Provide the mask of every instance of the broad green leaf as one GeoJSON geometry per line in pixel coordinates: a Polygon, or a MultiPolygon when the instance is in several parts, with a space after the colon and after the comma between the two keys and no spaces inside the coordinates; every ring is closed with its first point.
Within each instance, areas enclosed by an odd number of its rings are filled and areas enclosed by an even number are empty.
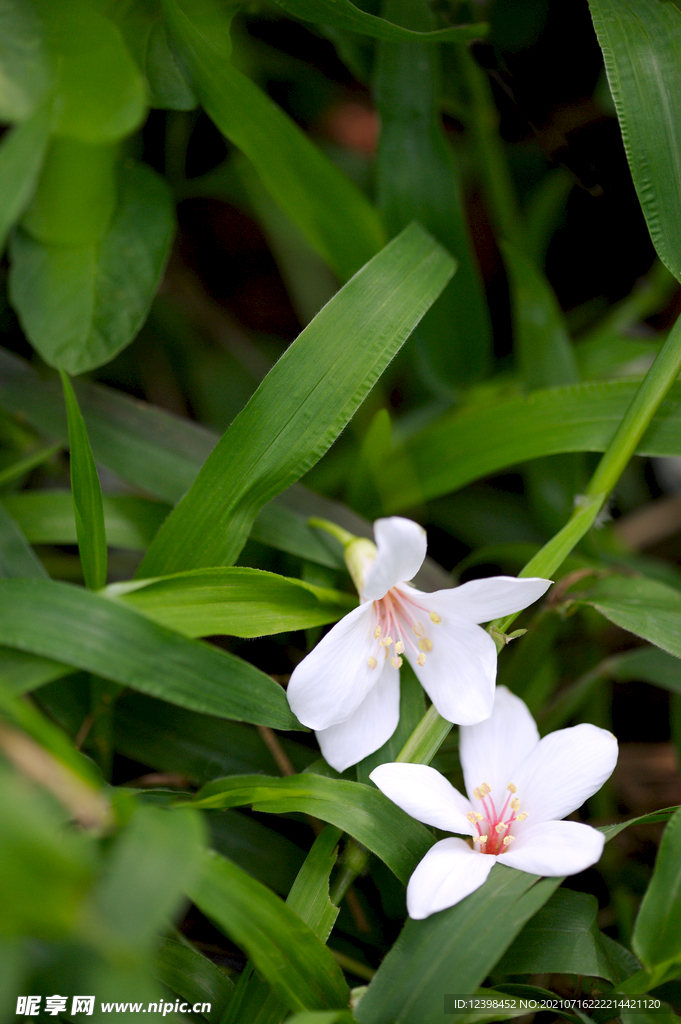
{"type": "Polygon", "coordinates": [[[183,892],[199,882],[202,869],[205,834],[201,815],[192,812],[190,808],[167,810],[140,804],[115,841],[108,857],[105,874],[92,895],[92,910],[99,924],[110,933],[111,939],[139,949],[149,945],[157,932],[165,927],[169,918],[178,911],[183,901],[183,892]]]}
{"type": "Polygon", "coordinates": [[[616,984],[635,972],[640,965],[631,954],[615,942],[606,943],[596,924],[598,906],[596,898],[588,894],[560,888],[526,925],[495,967],[495,974],[572,974],[603,978],[616,984]]]}
{"type": "Polygon", "coordinates": [[[86,0],[69,0],[69,4],[55,4],[47,0],[38,0],[37,5],[46,22],[49,42],[57,70],[55,113],[55,128],[58,134],[89,143],[109,143],[128,135],[140,125],[146,111],[146,95],[143,81],[117,27],[86,0]]]}
{"type": "Polygon", "coordinates": [[[355,1024],[355,1019],[350,1011],[343,1010],[337,1011],[317,1011],[305,1012],[286,1018],[285,1024],[355,1024]]]}
{"type": "Polygon", "coordinates": [[[301,477],[326,452],[454,271],[451,258],[415,223],[389,244],[337,293],[281,357],[210,455],[189,492],[165,522],[141,565],[140,574],[161,575],[187,568],[232,564],[244,544],[259,509],[301,477]]]}
{"type": "Polygon", "coordinates": [[[83,669],[110,680],[196,711],[287,729],[299,728],[281,688],[268,677],[243,660],[200,641],[191,640],[101,596],[77,587],[49,580],[0,580],[0,643],[83,669]]]}
{"type": "Polygon", "coordinates": [[[26,538],[13,518],[4,508],[0,505],[0,577],[9,578],[45,578],[48,574],[28,543],[26,538]]]}
{"type": "Polygon", "coordinates": [[[606,660],[607,673],[610,677],[620,682],[643,681],[662,687],[674,693],[681,693],[681,666],[677,658],[656,647],[639,647],[615,656],[606,660]]]}
{"type": "MultiPolygon", "coordinates": [[[[49,120],[46,111],[40,110],[22,124],[13,128],[4,136],[0,145],[0,250],[4,249],[9,230],[16,223],[28,204],[35,189],[46,148],[49,130],[49,120]]],[[[2,24],[0,20],[0,33],[2,24]]]]}
{"type": "Polygon", "coordinates": [[[0,907],[0,937],[27,934],[44,938],[55,938],[71,933],[81,912],[81,902],[91,882],[95,858],[92,840],[65,829],[66,816],[58,813],[55,805],[47,796],[2,768],[0,791],[0,813],[3,824],[3,840],[0,846],[0,874],[3,879],[4,894],[0,907]]]}
{"type": "MultiPolygon", "coordinates": [[[[67,491],[41,490],[37,491],[25,491],[6,495],[1,500],[5,510],[9,513],[32,544],[77,544],[76,526],[72,494],[67,491]]],[[[108,544],[113,547],[144,551],[152,539],[169,510],[167,504],[134,495],[103,495],[104,522],[108,544]]]]}
{"type": "MultiPolygon", "coordinates": [[[[390,234],[395,234],[416,218],[457,260],[457,272],[418,327],[415,339],[428,365],[430,377],[440,391],[444,383],[456,393],[468,383],[485,376],[489,367],[491,340],[489,314],[468,231],[454,155],[441,123],[440,100],[440,48],[413,35],[411,41],[383,41],[378,45],[374,93],[381,124],[376,176],[377,200],[390,234]]],[[[418,28],[429,28],[435,20],[427,0],[385,0],[381,9],[390,20],[418,28]]]]}
{"type": "Polygon", "coordinates": [[[85,583],[91,590],[97,590],[105,586],[107,574],[107,545],[101,487],[90,445],[87,430],[68,376],[61,370],[69,433],[70,470],[77,539],[85,583]]]}
{"type": "Polygon", "coordinates": [[[356,599],[337,591],[317,587],[302,581],[247,567],[227,567],[221,568],[194,570],[154,580],[141,580],[130,583],[113,584],[105,590],[105,595],[129,605],[142,614],[187,636],[209,636],[223,634],[242,637],[254,637],[291,630],[301,629],[336,621],[357,605],[356,599]]]}
{"type": "Polygon", "coordinates": [[[258,971],[270,985],[277,996],[292,1010],[344,1007],[349,1003],[349,992],[340,970],[329,951],[302,920],[275,895],[227,860],[213,853],[207,853],[204,862],[204,872],[201,881],[190,889],[190,895],[197,906],[247,952],[258,971]]]}
{"type": "Polygon", "coordinates": [[[431,833],[385,798],[377,789],[361,784],[307,773],[282,779],[254,776],[231,777],[210,782],[200,790],[192,805],[205,809],[251,805],[256,810],[271,813],[303,812],[320,818],[346,831],[379,857],[404,884],[433,842],[431,833]]]}
{"type": "Polygon", "coordinates": [[[49,143],[33,200],[22,219],[21,226],[35,240],[47,246],[89,246],[100,242],[109,227],[117,202],[116,165],[120,155],[117,145],[92,145],[75,140],[55,137],[49,143]]]}
{"type": "Polygon", "coordinates": [[[216,812],[206,812],[211,834],[211,846],[219,853],[227,857],[254,878],[284,897],[288,894],[305,859],[305,851],[274,828],[270,828],[250,815],[230,810],[216,812]]]}
{"type": "Polygon", "coordinates": [[[0,123],[10,123],[26,120],[46,98],[54,73],[47,45],[45,29],[36,3],[31,0],[3,0],[0,4],[0,123]]]}
{"type": "Polygon", "coordinates": [[[196,106],[198,102],[180,69],[175,56],[169,46],[163,21],[160,3],[137,2],[124,9],[119,8],[117,23],[138,66],[145,76],[149,94],[149,105],[155,108],[189,110],[196,106]]]}
{"type": "Polygon", "coordinates": [[[582,595],[573,595],[579,603],[590,605],[615,624],[654,644],[681,659],[681,592],[654,580],[627,576],[610,576],[598,582],[582,595]]]}
{"type": "Polygon", "coordinates": [[[169,35],[178,51],[191,83],[207,112],[222,133],[248,157],[267,189],[343,281],[348,279],[381,248],[384,238],[377,212],[350,181],[322,153],[282,110],[275,104],[249,79],[231,65],[229,29],[234,8],[226,9],[215,0],[163,0],[169,35]]]}
{"type": "Polygon", "coordinates": [[[455,987],[461,994],[474,992],[524,925],[548,899],[562,881],[552,877],[540,880],[535,876],[496,865],[484,885],[455,906],[421,921],[408,920],[395,944],[384,960],[354,1013],[360,1024],[421,1024],[425,1021],[439,1020],[443,1010],[443,995],[455,987]]]}
{"type": "Polygon", "coordinates": [[[183,1000],[192,1004],[206,1002],[211,1004],[211,1013],[217,1021],[222,1019],[233,990],[233,984],[226,974],[210,960],[188,944],[164,936],[156,953],[154,972],[158,980],[183,1000]]]}
{"type": "MultiPolygon", "coordinates": [[[[570,451],[604,451],[638,389],[638,383],[631,381],[611,381],[552,388],[443,415],[407,440],[395,453],[396,458],[404,451],[418,477],[415,484],[398,491],[389,473],[385,471],[385,486],[390,488],[390,513],[458,489],[473,481],[534,458],[570,451]]],[[[681,454],[678,431],[681,420],[681,387],[674,385],[638,446],[637,454],[652,455],[681,454]]]]}
{"type": "Polygon", "coordinates": [[[615,103],[632,176],[653,242],[660,258],[674,275],[681,280],[681,206],[678,199],[681,178],[679,140],[681,129],[681,113],[676,99],[681,88],[681,71],[678,60],[677,43],[681,30],[681,12],[675,3],[664,0],[589,0],[596,31],[603,53],[610,89],[615,103]]]}
{"type": "Polygon", "coordinates": [[[18,313],[29,339],[48,363],[61,367],[71,374],[78,374],[107,362],[132,340],[146,317],[165,264],[174,228],[171,200],[165,182],[146,165],[126,163],[121,167],[118,203],[108,230],[99,243],[66,246],[41,243],[24,231],[16,232],[11,246],[12,266],[10,277],[11,300],[18,313]]]}
{"type": "Polygon", "coordinates": [[[481,23],[458,25],[438,30],[422,31],[415,31],[408,27],[367,13],[348,0],[275,0],[278,4],[293,16],[302,20],[314,22],[384,40],[424,42],[443,42],[448,41],[465,42],[486,35],[488,25],[481,23]]]}
{"type": "Polygon", "coordinates": [[[678,969],[676,973],[681,973],[681,809],[679,809],[666,826],[658,853],[652,878],[642,901],[632,937],[632,948],[648,970],[660,977],[675,965],[678,969]]]}

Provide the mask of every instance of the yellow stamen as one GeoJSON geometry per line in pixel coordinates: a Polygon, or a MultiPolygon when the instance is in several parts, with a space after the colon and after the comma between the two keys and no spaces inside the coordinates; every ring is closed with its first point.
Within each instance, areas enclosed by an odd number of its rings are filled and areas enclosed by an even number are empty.
{"type": "Polygon", "coordinates": [[[478,836],[474,837],[474,843],[486,843],[488,839],[488,835],[481,835],[483,836],[478,836]]]}
{"type": "Polygon", "coordinates": [[[483,794],[486,795],[491,792],[491,787],[485,782],[484,781],[481,787],[483,794]]]}
{"type": "Polygon", "coordinates": [[[519,798],[515,798],[511,801],[510,805],[512,809],[512,810],[516,811],[519,809],[520,803],[519,798]]]}
{"type": "Polygon", "coordinates": [[[479,821],[483,820],[483,815],[477,812],[474,812],[475,814],[476,819],[479,821]]]}
{"type": "Polygon", "coordinates": [[[441,622],[441,618],[436,612],[432,611],[431,611],[429,616],[431,621],[435,624],[440,624],[441,622]]]}
{"type": "Polygon", "coordinates": [[[517,792],[517,787],[512,782],[508,785],[507,790],[514,794],[517,792]]]}
{"type": "Polygon", "coordinates": [[[505,823],[500,823],[495,826],[495,831],[499,834],[500,834],[505,831],[506,827],[507,827],[505,823]]]}
{"type": "Polygon", "coordinates": [[[481,800],[483,799],[483,794],[481,790],[481,789],[476,787],[474,791],[474,795],[476,799],[481,800]]]}
{"type": "Polygon", "coordinates": [[[393,643],[393,639],[390,635],[380,640],[380,642],[381,646],[388,647],[393,643]]]}
{"type": "Polygon", "coordinates": [[[419,648],[423,651],[429,652],[433,650],[433,645],[431,640],[427,638],[422,638],[419,642],[419,648]]]}
{"type": "Polygon", "coordinates": [[[476,816],[473,812],[469,812],[466,816],[469,821],[473,824],[475,824],[476,820],[476,816]]]}
{"type": "Polygon", "coordinates": [[[398,641],[395,646],[395,651],[398,655],[403,653],[405,649],[405,645],[402,641],[398,641]]]}
{"type": "Polygon", "coordinates": [[[376,669],[377,663],[376,659],[373,656],[368,659],[368,664],[371,670],[376,669]]]}
{"type": "Polygon", "coordinates": [[[419,637],[423,637],[425,632],[423,625],[419,622],[415,622],[412,628],[415,635],[419,637]]]}
{"type": "Polygon", "coordinates": [[[528,816],[527,812],[521,812],[517,817],[516,821],[521,821],[525,820],[528,816]]]}
{"type": "Polygon", "coordinates": [[[502,845],[507,846],[513,841],[514,841],[515,837],[508,835],[503,839],[502,844],[502,845]]]}
{"type": "Polygon", "coordinates": [[[397,669],[401,668],[403,661],[402,657],[391,657],[391,663],[394,668],[397,669]]]}
{"type": "Polygon", "coordinates": [[[376,625],[374,632],[374,635],[375,639],[379,639],[381,635],[382,630],[380,625],[376,625]]]}
{"type": "Polygon", "coordinates": [[[417,658],[417,664],[422,667],[425,663],[426,658],[425,654],[421,653],[417,658]]]}

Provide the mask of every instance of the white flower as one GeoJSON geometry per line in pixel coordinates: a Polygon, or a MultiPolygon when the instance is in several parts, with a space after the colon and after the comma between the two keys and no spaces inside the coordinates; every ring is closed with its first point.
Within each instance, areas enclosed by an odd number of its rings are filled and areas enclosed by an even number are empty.
{"type": "Polygon", "coordinates": [[[582,805],[610,777],[617,760],[617,741],[611,733],[587,723],[555,732],[541,739],[525,703],[502,686],[498,688],[492,716],[482,723],[460,729],[460,753],[468,799],[461,794],[435,769],[422,764],[392,763],[379,766],[369,776],[381,791],[414,818],[443,830],[473,836],[473,843],[454,837],[441,840],[432,847],[414,871],[407,888],[407,904],[410,917],[420,920],[455,904],[484,883],[495,862],[533,874],[558,877],[579,872],[599,861],[604,845],[604,836],[589,825],[559,820],[582,805]]]}
{"type": "Polygon", "coordinates": [[[486,719],[492,711],[496,673],[496,646],[490,635],[477,624],[523,609],[543,595],[552,581],[534,578],[520,579],[502,576],[472,581],[459,587],[426,594],[405,583],[417,573],[426,556],[426,533],[418,524],[398,516],[375,521],[376,546],[366,540],[357,540],[346,547],[346,558],[360,595],[360,605],[338,622],[292,673],[287,692],[291,708],[302,723],[316,730],[322,753],[330,765],[341,771],[381,747],[393,734],[399,720],[399,668],[405,655],[440,715],[452,722],[470,724],[486,719]]]}

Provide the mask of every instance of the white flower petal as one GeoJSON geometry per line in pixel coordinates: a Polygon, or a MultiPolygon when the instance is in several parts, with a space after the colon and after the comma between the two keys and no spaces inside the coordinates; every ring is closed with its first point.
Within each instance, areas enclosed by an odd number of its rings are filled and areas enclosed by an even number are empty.
{"type": "Polygon", "coordinates": [[[528,813],[530,823],[560,819],[579,807],[602,786],[612,773],[617,761],[618,750],[616,738],[609,732],[587,723],[546,735],[513,774],[511,781],[516,784],[522,810],[528,813]]]}
{"type": "Polygon", "coordinates": [[[421,764],[393,762],[380,765],[371,772],[370,778],[385,795],[413,818],[446,831],[473,835],[477,832],[465,816],[473,810],[469,801],[461,794],[437,771],[429,766],[421,764]]]}
{"type": "Polygon", "coordinates": [[[481,623],[522,610],[540,598],[548,589],[553,581],[537,578],[519,578],[503,576],[472,580],[455,588],[432,593],[429,597],[436,599],[443,610],[438,609],[441,615],[452,613],[475,623],[481,623]]]}
{"type": "Polygon", "coordinates": [[[372,670],[368,661],[376,652],[376,643],[373,633],[376,623],[373,605],[364,603],[349,613],[332,628],[294,670],[286,690],[290,707],[301,723],[316,730],[325,729],[348,719],[365,699],[378,680],[385,666],[385,659],[379,657],[377,666],[372,670]]]}
{"type": "Polygon", "coordinates": [[[428,852],[413,873],[407,887],[407,906],[410,918],[420,920],[446,908],[453,906],[482,885],[498,858],[490,855],[485,855],[471,849],[463,839],[447,838],[436,843],[428,852]]]}
{"type": "MultiPolygon", "coordinates": [[[[441,622],[435,626],[428,622],[428,637],[432,642],[432,650],[426,654],[424,664],[419,666],[416,654],[408,646],[405,653],[415,673],[441,716],[452,722],[469,725],[488,718],[492,711],[497,665],[497,654],[494,641],[482,628],[457,616],[449,614],[441,617],[441,622]]],[[[419,600],[428,609],[432,609],[431,595],[423,594],[419,600]]]]}
{"type": "Polygon", "coordinates": [[[509,850],[498,858],[499,863],[533,874],[556,877],[578,873],[593,865],[600,859],[605,841],[604,835],[590,826],[570,821],[550,821],[538,823],[527,829],[518,837],[509,850]]]}
{"type": "Polygon", "coordinates": [[[467,791],[472,800],[474,789],[486,782],[491,788],[494,801],[503,794],[502,805],[506,795],[506,787],[512,782],[517,784],[515,773],[518,767],[539,743],[539,731],[525,703],[506,688],[501,686],[496,688],[492,716],[478,724],[461,727],[459,752],[467,791]]]}
{"type": "Polygon", "coordinates": [[[375,560],[367,572],[362,593],[362,601],[380,600],[397,583],[410,580],[414,577],[422,565],[426,555],[427,541],[425,530],[415,522],[401,517],[392,517],[377,520],[374,524],[374,530],[377,552],[375,560]]]}
{"type": "Polygon", "coordinates": [[[399,671],[387,662],[376,684],[351,717],[347,720],[323,730],[318,730],[316,734],[323,756],[330,765],[340,772],[377,750],[391,737],[399,722],[400,704],[399,671]]]}

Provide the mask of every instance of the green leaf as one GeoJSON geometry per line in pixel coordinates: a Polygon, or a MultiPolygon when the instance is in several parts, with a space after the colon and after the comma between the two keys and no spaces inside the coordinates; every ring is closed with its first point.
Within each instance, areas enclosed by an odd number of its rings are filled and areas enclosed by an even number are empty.
{"type": "MultiPolygon", "coordinates": [[[[8,494],[2,498],[2,504],[32,544],[77,544],[76,526],[72,493],[67,491],[41,490],[8,494]]],[[[104,523],[108,544],[113,547],[144,551],[152,539],[169,510],[169,505],[135,495],[103,495],[104,523]]]]}
{"type": "Polygon", "coordinates": [[[675,965],[681,974],[681,810],[680,808],[667,824],[659,849],[652,878],[642,901],[632,937],[632,948],[648,970],[660,978],[675,965]]]}
{"type": "Polygon", "coordinates": [[[524,925],[548,899],[562,880],[550,878],[539,880],[534,876],[496,864],[484,885],[455,906],[421,921],[408,920],[397,941],[384,960],[354,1012],[360,1024],[420,1024],[441,1019],[444,995],[455,987],[461,993],[474,992],[524,925]]]}
{"type": "Polygon", "coordinates": [[[619,823],[607,826],[600,826],[598,830],[602,832],[606,837],[606,842],[613,838],[623,830],[631,825],[638,824],[651,824],[669,820],[679,808],[677,807],[673,807],[663,809],[619,823]]]}
{"type": "Polygon", "coordinates": [[[344,1010],[332,1011],[304,1012],[287,1018],[285,1024],[355,1024],[355,1019],[350,1011],[344,1010]]]}
{"type": "Polygon", "coordinates": [[[26,208],[36,187],[46,148],[49,131],[49,119],[46,110],[40,110],[21,124],[13,128],[5,135],[0,143],[0,250],[4,249],[8,233],[26,208]]]}
{"type": "Polygon", "coordinates": [[[677,6],[664,0],[638,0],[634,3],[620,0],[589,0],[597,36],[603,52],[610,90],[614,99],[632,176],[653,242],[661,259],[677,279],[681,280],[681,208],[678,203],[681,118],[677,100],[681,84],[681,69],[678,62],[677,43],[681,30],[681,12],[677,6]]]}
{"type": "Polygon", "coordinates": [[[647,640],[671,654],[681,659],[681,592],[654,580],[636,577],[610,576],[598,582],[583,595],[575,596],[578,603],[593,607],[613,623],[647,640]]]}
{"type": "MultiPolygon", "coordinates": [[[[326,943],[340,909],[329,900],[329,877],[336,861],[337,846],[342,831],[328,825],[316,839],[301,868],[285,902],[312,930],[319,940],[326,943]]],[[[246,1020],[260,1024],[279,1024],[286,1010],[266,983],[255,974],[251,969],[243,973],[237,985],[226,1024],[234,1024],[246,1020]]]]}
{"type": "Polygon", "coordinates": [[[7,692],[13,694],[19,694],[27,692],[72,672],[72,668],[22,651],[0,646],[0,685],[7,692]]]}
{"type": "Polygon", "coordinates": [[[163,0],[169,35],[179,52],[192,84],[204,107],[221,132],[249,158],[266,188],[342,280],[348,279],[381,248],[384,238],[377,212],[345,175],[334,166],[285,113],[250,80],[231,65],[229,29],[234,8],[226,9],[215,0],[163,0]]]}
{"type": "Polygon", "coordinates": [[[0,505],[0,577],[11,578],[45,578],[47,574],[42,564],[36,556],[16,522],[4,508],[0,505]]]}
{"type": "Polygon", "coordinates": [[[86,670],[118,683],[196,711],[287,729],[299,728],[281,688],[268,677],[241,659],[202,642],[189,639],[105,598],[77,587],[49,580],[0,580],[0,643],[86,670]]]}
{"type": "Polygon", "coordinates": [[[442,29],[429,31],[416,31],[393,22],[367,13],[348,0],[276,0],[276,2],[290,14],[299,19],[314,22],[384,40],[403,41],[443,42],[448,41],[465,42],[485,36],[488,26],[483,22],[471,24],[457,25],[442,29]]]}
{"type": "Polygon", "coordinates": [[[255,810],[271,813],[303,812],[320,818],[346,831],[379,857],[405,885],[416,866],[433,843],[432,835],[426,828],[404,813],[374,788],[361,784],[307,773],[282,779],[254,776],[233,777],[216,780],[201,788],[192,805],[206,809],[252,805],[255,810]]]}
{"type": "Polygon", "coordinates": [[[111,939],[139,949],[149,946],[157,931],[165,927],[168,919],[178,911],[183,899],[183,892],[197,883],[201,874],[205,836],[202,818],[188,808],[165,810],[148,805],[139,805],[115,842],[107,860],[106,873],[92,895],[92,910],[99,925],[110,933],[111,939]]]}
{"type": "Polygon", "coordinates": [[[46,98],[53,76],[53,71],[46,41],[44,28],[35,3],[25,0],[3,0],[0,4],[0,123],[10,123],[26,120],[46,98]]]}
{"type": "Polygon", "coordinates": [[[49,460],[58,452],[61,451],[62,445],[58,444],[40,449],[25,457],[18,460],[3,468],[0,472],[0,487],[4,487],[18,480],[29,473],[37,467],[42,465],[49,460]]]}
{"type": "MultiPolygon", "coordinates": [[[[421,41],[415,32],[411,41],[381,42],[378,46],[374,93],[381,124],[381,131],[376,172],[377,201],[392,236],[416,218],[457,259],[457,273],[419,325],[416,337],[435,387],[441,391],[443,383],[457,393],[466,384],[485,376],[490,364],[491,330],[485,296],[470,240],[453,151],[443,129],[440,108],[440,47],[421,41]]],[[[430,27],[435,19],[426,0],[386,0],[382,8],[388,17],[419,28],[430,27]]]]}
{"type": "MultiPolygon", "coordinates": [[[[639,387],[635,381],[611,381],[552,388],[442,415],[410,438],[394,452],[392,458],[407,457],[417,481],[398,490],[388,469],[380,481],[389,493],[389,512],[395,512],[458,489],[473,481],[534,458],[570,451],[605,451],[639,387]]],[[[681,421],[681,388],[674,384],[638,446],[636,454],[651,455],[681,454],[681,443],[678,432],[681,421]]]]}
{"type": "Polygon", "coordinates": [[[199,884],[191,888],[190,894],[197,906],[246,951],[258,971],[270,985],[274,993],[292,1010],[344,1007],[349,1003],[349,992],[340,970],[330,952],[296,914],[270,891],[227,860],[214,853],[207,853],[204,862],[204,874],[199,884]]]}
{"type": "Polygon", "coordinates": [[[662,687],[674,693],[681,693],[681,677],[678,660],[673,656],[656,647],[639,647],[607,659],[605,666],[610,677],[620,682],[643,681],[662,687]]]}
{"type": "Polygon", "coordinates": [[[85,583],[91,589],[96,590],[105,586],[107,573],[107,547],[101,487],[90,445],[86,426],[80,411],[72,386],[66,373],[60,371],[67,413],[69,436],[71,482],[78,544],[85,583]]]}
{"type": "Polygon", "coordinates": [[[453,272],[452,259],[415,223],[389,244],[326,305],[281,357],[207,459],[192,488],[163,525],[140,568],[140,574],[161,575],[187,568],[231,564],[238,555],[258,512],[269,500],[300,478],[323,454],[339,434],[453,272]]]}
{"type": "Polygon", "coordinates": [[[67,4],[54,4],[47,0],[39,0],[38,6],[46,22],[49,42],[57,70],[57,100],[55,104],[55,130],[59,134],[88,143],[110,143],[126,136],[138,127],[146,113],[146,97],[144,83],[117,27],[85,0],[72,0],[67,4]]]}
{"type": "Polygon", "coordinates": [[[165,183],[147,165],[125,163],[121,169],[118,202],[109,229],[99,243],[66,246],[43,243],[19,230],[12,240],[10,283],[11,300],[32,343],[49,364],[62,367],[71,374],[79,374],[107,362],[132,340],[146,317],[165,264],[174,227],[171,199],[165,183]]]}
{"type": "Polygon", "coordinates": [[[247,567],[231,567],[195,570],[157,579],[114,584],[107,588],[105,595],[123,602],[146,616],[187,636],[229,635],[243,637],[254,637],[291,630],[301,629],[336,621],[357,605],[356,599],[336,591],[315,586],[302,581],[247,567]]]}
{"type": "Polygon", "coordinates": [[[207,1002],[211,1004],[211,1013],[216,1020],[221,1020],[233,991],[233,983],[212,961],[184,942],[165,937],[161,941],[156,954],[154,973],[159,981],[186,1001],[193,1004],[197,1002],[207,1002]]]}
{"type": "Polygon", "coordinates": [[[591,895],[560,888],[526,925],[495,967],[495,974],[572,974],[603,978],[616,984],[635,972],[640,967],[635,958],[622,947],[612,941],[606,943],[596,924],[598,905],[596,898],[591,895]]]}

